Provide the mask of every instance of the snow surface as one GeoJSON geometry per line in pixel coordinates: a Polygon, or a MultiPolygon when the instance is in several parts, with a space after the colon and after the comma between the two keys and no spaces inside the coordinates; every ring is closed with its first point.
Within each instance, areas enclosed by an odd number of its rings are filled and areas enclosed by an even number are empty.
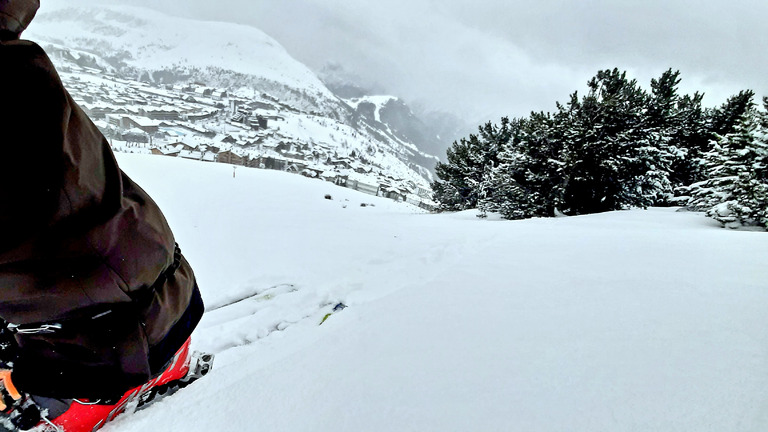
{"type": "Polygon", "coordinates": [[[473,212],[432,215],[402,204],[282,172],[248,169],[233,170],[231,166],[144,155],[118,155],[121,166],[159,202],[197,274],[209,310],[194,337],[195,348],[217,353],[213,373],[175,395],[107,426],[105,432],[184,431],[671,431],[768,431],[768,237],[765,233],[729,231],[699,214],[663,209],[617,212],[589,216],[510,222],[476,218],[473,212]],[[340,301],[349,307],[320,323],[340,301]]]}

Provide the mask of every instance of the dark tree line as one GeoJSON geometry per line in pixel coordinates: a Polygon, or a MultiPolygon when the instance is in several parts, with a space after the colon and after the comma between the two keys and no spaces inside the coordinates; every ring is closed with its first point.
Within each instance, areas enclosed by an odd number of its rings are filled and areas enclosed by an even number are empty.
{"type": "Polygon", "coordinates": [[[652,81],[648,92],[617,69],[600,71],[589,81],[586,95],[573,93],[566,104],[557,103],[555,113],[535,112],[524,118],[502,118],[499,124],[486,123],[475,134],[454,143],[447,153],[447,162],[437,164],[436,171],[439,180],[433,183],[434,198],[442,210],[454,211],[478,208],[484,212],[498,212],[505,218],[514,219],[561,214],[576,215],[638,207],[688,204],[691,208],[704,211],[724,223],[766,225],[767,181],[766,137],[768,116],[754,105],[754,92],[744,90],[716,108],[702,107],[702,94],[679,95],[680,72],[670,70],[652,81]]]}

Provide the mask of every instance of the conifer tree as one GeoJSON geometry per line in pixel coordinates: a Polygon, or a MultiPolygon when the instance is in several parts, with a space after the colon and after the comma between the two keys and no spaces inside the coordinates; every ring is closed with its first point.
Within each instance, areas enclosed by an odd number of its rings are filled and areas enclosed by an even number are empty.
{"type": "Polygon", "coordinates": [[[745,114],[754,107],[754,92],[750,90],[744,90],[735,95],[730,97],[721,107],[711,110],[709,114],[710,118],[710,123],[709,128],[711,133],[717,135],[724,136],[733,132],[738,123],[742,121],[745,114]]]}
{"type": "Polygon", "coordinates": [[[765,228],[768,224],[768,141],[766,137],[766,113],[757,111],[750,99],[745,112],[734,123],[732,132],[716,140],[711,151],[706,155],[708,179],[692,185],[690,191],[692,196],[688,206],[693,209],[703,211],[709,216],[717,220],[727,227],[737,227],[743,225],[757,225],[765,228]]]}
{"type": "Polygon", "coordinates": [[[600,71],[588,83],[588,92],[582,97],[573,92],[567,105],[558,104],[555,113],[532,113],[529,117],[512,120],[503,117],[500,125],[488,123],[480,127],[478,133],[455,143],[448,153],[448,162],[437,166],[438,181],[433,184],[434,196],[444,211],[478,208],[483,212],[497,212],[509,219],[556,215],[560,212],[571,215],[675,203],[673,192],[691,195],[689,204],[726,224],[766,224],[768,208],[768,114],[755,110],[751,91],[743,91],[727,100],[721,107],[704,110],[701,93],[679,96],[680,72],[669,69],[651,83],[650,93],[617,69],[600,71]]]}
{"type": "Polygon", "coordinates": [[[674,171],[676,165],[684,165],[688,157],[688,152],[678,133],[681,128],[683,116],[680,110],[680,97],[678,93],[678,86],[681,80],[679,71],[668,69],[657,79],[651,80],[651,91],[648,101],[648,106],[645,112],[643,128],[649,134],[650,146],[645,149],[643,158],[648,169],[645,177],[653,186],[644,194],[650,205],[666,205],[672,197],[675,184],[674,171]]]}
{"type": "Polygon", "coordinates": [[[498,164],[492,171],[488,179],[490,186],[486,188],[489,192],[480,203],[480,210],[500,213],[505,219],[518,219],[539,216],[553,216],[562,194],[562,179],[559,144],[555,139],[552,129],[555,123],[549,114],[541,113],[532,113],[530,118],[516,120],[511,123],[511,138],[498,154],[498,164]]]}
{"type": "Polygon", "coordinates": [[[708,125],[709,119],[702,106],[703,94],[697,92],[692,95],[686,95],[680,98],[677,103],[677,125],[671,132],[671,141],[675,144],[675,149],[672,153],[670,180],[678,196],[680,192],[680,188],[705,179],[705,167],[703,156],[710,148],[710,142],[713,136],[708,125]]]}
{"type": "Polygon", "coordinates": [[[505,116],[498,127],[490,122],[480,127],[478,135],[472,135],[467,139],[463,138],[459,141],[454,143],[447,153],[448,163],[438,163],[436,167],[436,174],[439,179],[432,184],[434,200],[440,204],[440,209],[454,211],[476,208],[480,199],[489,193],[485,188],[488,184],[487,180],[492,170],[496,166],[499,149],[511,138],[510,121],[505,116]]]}
{"type": "Polygon", "coordinates": [[[570,126],[565,137],[567,144],[567,178],[564,201],[566,214],[586,214],[620,209],[632,206],[648,206],[659,187],[663,187],[651,172],[660,164],[658,155],[651,144],[650,137],[644,127],[642,114],[647,105],[647,95],[637,84],[636,80],[628,80],[625,72],[614,69],[601,71],[588,83],[589,90],[586,96],[579,100],[577,94],[573,94],[566,110],[570,126]]]}
{"type": "Polygon", "coordinates": [[[676,127],[677,121],[678,102],[680,98],[678,94],[678,86],[681,80],[679,71],[673,71],[670,69],[663,73],[660,78],[651,80],[651,92],[649,100],[649,104],[645,114],[646,127],[660,131],[667,131],[676,127]]]}
{"type": "Polygon", "coordinates": [[[447,150],[447,163],[438,162],[435,170],[439,180],[432,183],[431,187],[433,191],[433,198],[439,205],[440,210],[456,211],[465,209],[471,190],[465,179],[466,175],[473,170],[469,165],[471,160],[470,155],[470,140],[477,139],[476,136],[470,136],[469,140],[463,138],[459,141],[453,143],[452,147],[447,150]]]}

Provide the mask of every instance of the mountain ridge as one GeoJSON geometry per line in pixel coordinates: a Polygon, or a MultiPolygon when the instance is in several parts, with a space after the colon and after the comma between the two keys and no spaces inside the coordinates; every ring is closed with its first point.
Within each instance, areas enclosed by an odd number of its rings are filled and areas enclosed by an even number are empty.
{"type": "MultiPolygon", "coordinates": [[[[408,178],[425,185],[432,179],[431,171],[438,158],[422,151],[408,138],[393,132],[393,128],[360,115],[347,101],[336,96],[313,71],[296,60],[276,41],[258,29],[244,25],[176,18],[144,8],[120,6],[63,6],[43,11],[25,36],[38,41],[51,53],[57,66],[85,68],[88,73],[111,73],[122,79],[137,81],[160,88],[183,87],[193,83],[206,87],[226,89],[229,98],[274,103],[275,111],[250,113],[282,119],[295,126],[300,123],[286,117],[303,115],[317,119],[315,126],[342,132],[343,136],[323,131],[318,135],[328,136],[327,145],[357,156],[367,152],[366,162],[377,158],[372,167],[384,176],[408,178]]],[[[312,147],[318,139],[305,133],[299,134],[290,128],[282,127],[273,135],[281,140],[312,147]]],[[[217,132],[229,132],[222,125],[217,132]]],[[[237,113],[228,112],[230,119],[237,113]]]]}

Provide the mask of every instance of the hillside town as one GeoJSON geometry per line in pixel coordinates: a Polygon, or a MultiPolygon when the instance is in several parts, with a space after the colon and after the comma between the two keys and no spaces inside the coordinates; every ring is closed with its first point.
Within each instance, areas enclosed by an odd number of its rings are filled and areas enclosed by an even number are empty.
{"type": "MultiPolygon", "coordinates": [[[[120,152],[138,152],[253,168],[281,170],[329,182],[366,193],[412,204],[427,210],[435,209],[428,182],[396,177],[370,161],[364,151],[346,149],[312,139],[307,142],[298,141],[285,131],[292,126],[287,117],[294,121],[327,124],[327,119],[300,112],[265,94],[237,95],[224,88],[213,88],[198,82],[174,86],[154,84],[145,79],[139,80],[126,79],[113,72],[106,72],[101,68],[82,66],[70,61],[60,66],[61,77],[75,100],[106,136],[114,150],[120,152]]],[[[350,140],[358,136],[351,130],[350,140]]],[[[340,126],[329,125],[337,132],[340,126]]]]}

